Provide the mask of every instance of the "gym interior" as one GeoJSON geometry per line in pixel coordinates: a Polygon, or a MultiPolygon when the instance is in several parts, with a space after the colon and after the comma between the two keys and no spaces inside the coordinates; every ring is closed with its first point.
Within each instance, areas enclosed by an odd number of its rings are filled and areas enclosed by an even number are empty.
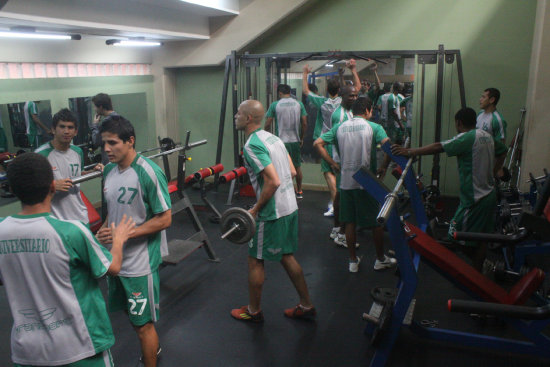
{"type": "MultiPolygon", "coordinates": [[[[394,0],[383,2],[372,0],[229,0],[207,1],[163,0],[76,1],[0,0],[0,126],[6,139],[2,142],[0,217],[16,215],[22,203],[10,193],[5,171],[16,154],[32,150],[25,139],[23,111],[27,101],[35,101],[39,120],[51,128],[53,114],[66,107],[76,115],[80,129],[72,144],[81,146],[88,166],[98,163],[98,150],[88,149],[94,112],[92,97],[100,93],[108,94],[117,113],[129,120],[135,128],[135,150],[152,158],[168,178],[173,220],[166,232],[171,253],[160,267],[160,318],[155,324],[162,350],[158,366],[440,366],[547,366],[550,362],[550,300],[545,276],[550,266],[550,213],[548,169],[550,165],[550,130],[545,109],[549,97],[550,57],[550,3],[545,0],[459,0],[394,0]],[[371,231],[359,228],[357,238],[361,267],[357,273],[348,271],[348,252],[330,238],[334,218],[325,215],[330,198],[313,137],[315,119],[303,91],[303,68],[307,64],[314,70],[307,78],[326,97],[327,80],[340,77],[345,85],[354,80],[348,64],[354,58],[359,78],[386,91],[397,81],[414,97],[407,113],[412,123],[407,143],[412,149],[456,137],[455,113],[466,106],[480,112],[480,97],[489,86],[500,91],[498,110],[506,121],[505,161],[510,177],[497,185],[501,193],[496,210],[486,215],[496,217],[495,231],[479,238],[488,243],[487,259],[492,267],[477,272],[459,245],[445,236],[459,202],[461,183],[457,158],[438,153],[409,159],[393,154],[388,143],[378,147],[378,155],[393,158],[383,180],[363,170],[353,178],[384,207],[384,248],[397,259],[397,266],[378,272],[371,267],[377,260],[371,231]],[[230,311],[248,302],[248,241],[242,241],[256,224],[244,211],[226,212],[231,207],[251,209],[257,201],[242,161],[247,135],[235,129],[234,117],[242,101],[256,99],[267,109],[277,98],[277,85],[288,84],[296,100],[303,101],[308,113],[302,151],[303,199],[298,200],[298,249],[296,253],[317,315],[312,319],[294,320],[285,316],[282,311],[297,304],[296,292],[283,267],[266,260],[262,295],[263,323],[236,321],[230,311]],[[12,39],[3,35],[12,32],[70,35],[68,40],[12,39]],[[153,47],[117,47],[122,40],[159,42],[153,47]]],[[[116,341],[111,351],[115,366],[140,366],[140,341],[123,311],[109,313],[116,341]]],[[[6,292],[1,290],[0,366],[13,365],[11,347],[13,320],[6,292]]],[[[95,216],[96,231],[108,209],[102,203],[103,182],[98,174],[79,184],[95,216]]],[[[455,232],[462,241],[473,240],[466,232],[455,232]]],[[[107,298],[107,283],[102,279],[99,286],[107,298]]],[[[51,137],[44,131],[43,143],[51,137]]]]}

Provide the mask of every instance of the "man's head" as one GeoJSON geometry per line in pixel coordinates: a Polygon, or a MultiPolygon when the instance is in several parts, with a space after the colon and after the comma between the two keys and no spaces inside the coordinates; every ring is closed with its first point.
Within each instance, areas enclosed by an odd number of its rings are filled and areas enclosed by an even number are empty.
{"type": "Polygon", "coordinates": [[[397,95],[397,94],[401,93],[401,92],[403,88],[402,84],[399,82],[394,82],[392,86],[392,88],[393,94],[397,95]]]}
{"type": "Polygon", "coordinates": [[[486,109],[491,106],[496,107],[500,98],[500,93],[498,89],[494,88],[487,88],[485,90],[480,98],[479,102],[481,109],[486,109]]]}
{"type": "Polygon", "coordinates": [[[92,101],[95,107],[96,111],[97,114],[102,115],[106,115],[108,111],[112,111],[113,109],[111,99],[108,94],[103,93],[99,93],[92,98],[92,101]]]}
{"type": "Polygon", "coordinates": [[[351,110],[354,116],[361,116],[365,118],[365,119],[369,119],[371,117],[372,109],[372,101],[370,98],[366,97],[360,97],[355,100],[355,101],[352,106],[351,110]]]}
{"type": "Polygon", "coordinates": [[[110,116],[110,117],[103,121],[100,130],[105,152],[108,156],[110,162],[117,163],[121,162],[127,158],[128,154],[132,154],[135,150],[135,142],[136,140],[135,131],[130,121],[119,115],[110,116]]]}
{"type": "Polygon", "coordinates": [[[263,105],[259,101],[255,100],[244,100],[240,105],[237,112],[234,117],[235,126],[237,130],[247,130],[247,126],[251,130],[252,130],[260,126],[265,112],[263,105]]]}
{"type": "Polygon", "coordinates": [[[333,97],[338,95],[340,90],[340,84],[338,80],[336,79],[329,79],[327,83],[327,91],[329,95],[333,97]]]}
{"type": "Polygon", "coordinates": [[[455,125],[458,132],[463,132],[468,131],[476,127],[476,123],[477,113],[471,108],[467,107],[461,109],[456,112],[455,117],[455,125]]]}
{"type": "Polygon", "coordinates": [[[53,173],[51,165],[46,158],[38,154],[29,152],[17,156],[8,166],[7,171],[8,182],[12,191],[24,205],[33,205],[41,203],[46,199],[49,194],[53,195],[55,192],[55,187],[53,184],[53,173]]]}
{"type": "Polygon", "coordinates": [[[357,98],[357,91],[355,87],[351,86],[347,85],[349,86],[344,86],[341,91],[341,95],[342,99],[341,105],[346,109],[349,110],[357,98]]]}
{"type": "Polygon", "coordinates": [[[52,119],[52,126],[53,140],[61,144],[69,144],[72,140],[78,133],[77,121],[75,116],[68,108],[63,108],[54,115],[52,119]]]}
{"type": "Polygon", "coordinates": [[[362,81],[361,79],[361,87],[360,92],[364,94],[365,93],[369,91],[371,86],[370,82],[366,81],[368,80],[363,79],[362,81]]]}
{"type": "Polygon", "coordinates": [[[277,86],[277,90],[279,97],[284,96],[290,95],[291,91],[291,89],[289,85],[285,84],[280,84],[277,86]]]}

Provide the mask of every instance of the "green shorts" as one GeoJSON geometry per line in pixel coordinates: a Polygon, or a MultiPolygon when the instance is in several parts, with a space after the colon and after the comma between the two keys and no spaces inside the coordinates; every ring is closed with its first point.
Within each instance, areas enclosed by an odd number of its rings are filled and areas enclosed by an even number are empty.
{"type": "Polygon", "coordinates": [[[297,168],[301,166],[301,149],[299,141],[294,143],[284,143],[285,146],[290,156],[294,166],[297,168]]]}
{"type": "Polygon", "coordinates": [[[149,322],[156,322],[159,318],[159,274],[158,269],[154,272],[144,276],[138,277],[108,276],[108,293],[109,309],[111,312],[123,310],[127,312],[131,323],[135,326],[142,326],[149,322]]]}
{"type": "MultiPolygon", "coordinates": [[[[323,173],[328,172],[332,172],[332,169],[328,162],[323,159],[321,159],[321,172],[323,173]]],[[[323,147],[327,150],[327,151],[330,157],[331,156],[332,158],[332,152],[333,148],[332,144],[328,144],[323,147]]]]}
{"type": "Polygon", "coordinates": [[[392,143],[398,144],[402,144],[404,142],[405,138],[405,131],[397,127],[393,126],[394,127],[389,127],[387,131],[387,134],[390,139],[392,143]]]}
{"type": "Polygon", "coordinates": [[[374,228],[378,226],[376,219],[380,208],[379,204],[372,196],[362,189],[354,189],[350,190],[340,189],[340,203],[339,220],[343,223],[355,223],[357,226],[367,228],[374,228]]]}
{"type": "Polygon", "coordinates": [[[280,261],[283,254],[292,254],[297,250],[298,240],[298,210],[291,214],[271,221],[256,221],[256,232],[253,238],[249,243],[249,256],[261,260],[280,261]]]}
{"type": "MultiPolygon", "coordinates": [[[[86,358],[79,361],[68,364],[57,366],[60,367],[113,367],[114,365],[110,349],[109,349],[95,355],[91,357],[86,358]]],[[[30,365],[23,365],[14,363],[14,367],[35,367],[30,365]]]]}
{"type": "MultiPolygon", "coordinates": [[[[453,235],[455,231],[487,233],[494,233],[495,229],[495,223],[496,207],[497,203],[496,198],[496,193],[493,189],[493,192],[481,199],[471,207],[465,207],[460,204],[455,214],[450,223],[448,235],[450,239],[453,239],[453,235]]],[[[467,246],[478,246],[477,242],[468,241],[464,244],[467,246]]]]}

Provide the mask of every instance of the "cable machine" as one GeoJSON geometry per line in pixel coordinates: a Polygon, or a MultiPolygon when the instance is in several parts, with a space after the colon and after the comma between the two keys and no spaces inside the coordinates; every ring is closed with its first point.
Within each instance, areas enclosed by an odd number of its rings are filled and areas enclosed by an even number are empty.
{"type": "MultiPolygon", "coordinates": [[[[426,66],[435,65],[436,69],[435,114],[434,141],[441,141],[444,80],[445,64],[451,65],[456,64],[460,101],[462,107],[466,107],[464,82],[460,50],[445,50],[443,45],[439,45],[437,50],[401,50],[379,51],[343,51],[255,54],[231,52],[225,59],[225,70],[220,114],[218,142],[215,162],[221,162],[230,81],[231,79],[231,101],[233,116],[237,113],[238,106],[241,101],[251,98],[259,99],[260,68],[263,66],[265,70],[265,104],[266,108],[272,103],[275,95],[274,91],[277,85],[287,81],[288,70],[292,61],[297,62],[319,60],[327,60],[336,61],[350,59],[372,60],[383,63],[380,59],[396,57],[415,58],[421,70],[420,83],[415,83],[415,90],[414,94],[419,96],[419,102],[417,111],[419,132],[418,146],[422,145],[425,112],[424,107],[426,66]],[[238,75],[244,75],[244,83],[238,83],[238,75]]],[[[241,149],[245,142],[244,134],[236,130],[233,123],[233,149],[234,167],[242,166],[241,155],[241,149]]],[[[434,154],[431,172],[431,185],[439,189],[440,177],[440,159],[439,154],[434,154]]],[[[417,172],[421,172],[421,160],[419,160],[417,172]]],[[[218,182],[218,174],[214,180],[218,182]]],[[[230,195],[234,192],[232,187],[230,195]]]]}

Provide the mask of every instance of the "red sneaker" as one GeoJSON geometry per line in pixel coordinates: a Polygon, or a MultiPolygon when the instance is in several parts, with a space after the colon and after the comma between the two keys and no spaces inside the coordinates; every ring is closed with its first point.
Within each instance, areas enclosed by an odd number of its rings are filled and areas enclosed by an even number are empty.
{"type": "Polygon", "coordinates": [[[316,308],[312,307],[308,309],[305,308],[300,304],[292,308],[286,309],[283,314],[287,317],[297,319],[310,319],[315,318],[316,314],[316,308]]]}
{"type": "Polygon", "coordinates": [[[231,312],[231,316],[237,320],[248,321],[252,322],[259,323],[264,321],[263,312],[259,311],[255,313],[250,313],[249,309],[247,305],[245,305],[238,309],[233,309],[231,312]]]}

